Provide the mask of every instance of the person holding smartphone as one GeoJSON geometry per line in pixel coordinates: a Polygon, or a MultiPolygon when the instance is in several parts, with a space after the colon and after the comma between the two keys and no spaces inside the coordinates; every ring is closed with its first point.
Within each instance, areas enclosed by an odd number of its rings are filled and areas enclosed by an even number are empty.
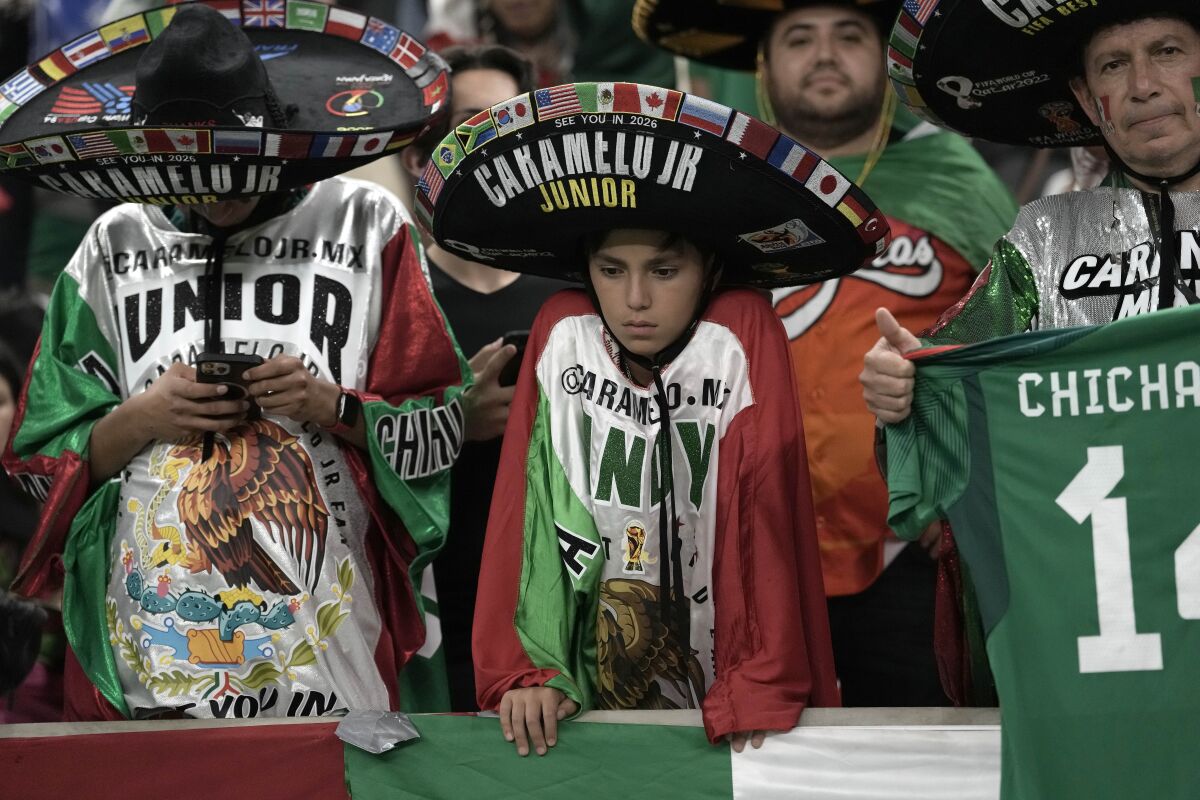
{"type": "MultiPolygon", "coordinates": [[[[503,434],[524,349],[525,336],[542,304],[563,286],[555,280],[503,270],[462,248],[430,240],[425,251],[434,293],[464,354],[469,354],[474,384],[464,397],[467,433],[461,454],[452,471],[450,530],[446,544],[433,563],[452,710],[476,711],[471,639],[476,590],[488,514],[497,473],[503,434]]],[[[448,131],[517,93],[532,90],[531,63],[510,49],[494,45],[449,48],[441,52],[452,72],[449,124],[401,153],[406,168],[415,180],[427,167],[434,148],[448,131]]]]}
{"type": "Polygon", "coordinates": [[[460,126],[433,151],[436,174],[423,175],[416,202],[437,241],[464,243],[506,269],[583,284],[547,300],[532,326],[509,417],[484,548],[473,634],[477,697],[481,708],[498,710],[502,732],[522,756],[555,746],[560,721],[581,709],[701,709],[710,741],[759,746],[769,731],[790,730],[806,706],[838,704],[800,417],[784,333],[765,293],[751,289],[815,282],[856,270],[886,246],[888,226],[869,198],[828,163],[769,126],[711,101],[658,87],[629,83],[580,83],[519,94],[460,126]]]}
{"type": "MultiPolygon", "coordinates": [[[[356,709],[396,709],[403,701],[397,673],[412,669],[426,635],[416,578],[445,536],[449,469],[463,440],[462,390],[471,378],[425,277],[415,227],[397,199],[382,190],[335,176],[405,143],[444,114],[445,65],[404,33],[417,64],[405,68],[380,48],[402,33],[376,19],[360,39],[310,30],[242,27],[208,5],[190,4],[148,11],[131,24],[151,26],[144,40],[96,62],[106,81],[134,87],[126,129],[43,129],[36,103],[7,118],[5,132],[26,130],[38,143],[65,132],[74,157],[40,179],[63,191],[97,190],[139,201],[118,205],[94,223],[54,290],[5,461],[6,469],[46,501],[46,511],[13,586],[27,596],[53,588],[56,564],[66,563],[64,612],[68,641],[67,719],[329,715],[356,709]],[[373,90],[356,84],[386,76],[389,100],[357,117],[370,131],[352,136],[339,131],[356,103],[373,90]],[[337,68],[325,87],[311,76],[306,52],[337,68]],[[123,147],[147,155],[169,150],[174,159],[112,156],[123,147]],[[255,47],[283,54],[264,63],[255,47]]],[[[89,66],[63,80],[71,83],[96,79],[89,66]]],[[[350,13],[342,27],[368,24],[350,13]]]]}

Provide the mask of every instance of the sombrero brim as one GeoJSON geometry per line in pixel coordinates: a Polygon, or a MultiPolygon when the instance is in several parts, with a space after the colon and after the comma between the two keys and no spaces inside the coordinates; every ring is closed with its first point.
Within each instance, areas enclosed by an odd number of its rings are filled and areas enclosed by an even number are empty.
{"type": "MultiPolygon", "coordinates": [[[[818,4],[821,0],[691,0],[636,0],[632,21],[634,30],[642,40],[678,55],[717,67],[751,71],[756,69],[759,43],[779,14],[792,9],[818,4]]],[[[900,0],[822,0],[827,3],[852,6],[876,18],[885,34],[893,22],[901,4],[900,0]]]]}
{"type": "Polygon", "coordinates": [[[581,279],[583,239],[589,234],[620,228],[656,229],[684,234],[712,246],[724,266],[724,282],[769,287],[810,283],[848,274],[867,264],[887,246],[888,224],[866,195],[821,158],[764,123],[712,101],[674,91],[632,83],[583,83],[536,90],[501,103],[463,123],[439,144],[417,187],[418,213],[439,243],[453,253],[508,270],[570,280],[581,279]]]}
{"type": "MultiPolygon", "coordinates": [[[[1102,144],[1102,136],[1075,100],[1068,81],[1079,71],[1073,59],[1083,36],[1116,17],[1130,12],[1129,0],[1090,0],[1086,3],[1058,3],[1055,10],[1033,17],[1018,2],[986,4],[977,0],[923,0],[918,4],[906,3],[894,27],[888,50],[888,72],[898,96],[914,113],[932,123],[974,137],[1007,144],[1038,147],[1063,147],[1102,144]]],[[[1180,0],[1174,3],[1154,0],[1154,9],[1170,8],[1200,19],[1196,0],[1180,0]]]]}
{"type": "Polygon", "coordinates": [[[0,83],[0,171],[9,176],[28,178],[47,188],[82,196],[155,203],[211,202],[295,187],[339,174],[406,146],[448,112],[448,75],[443,61],[406,33],[377,18],[307,0],[212,0],[205,2],[242,27],[263,60],[279,100],[294,112],[286,130],[266,127],[136,127],[129,116],[135,69],[143,48],[162,32],[180,6],[169,6],[126,17],[72,41],[0,83]]]}

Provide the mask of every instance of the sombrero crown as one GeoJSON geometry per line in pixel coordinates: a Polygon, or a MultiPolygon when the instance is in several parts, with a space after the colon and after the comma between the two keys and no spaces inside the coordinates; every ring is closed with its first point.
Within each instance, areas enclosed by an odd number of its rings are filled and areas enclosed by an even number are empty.
{"type": "Polygon", "coordinates": [[[755,70],[760,42],[781,13],[811,5],[843,5],[857,9],[875,18],[884,37],[895,19],[902,0],[637,0],[632,19],[634,30],[643,40],[679,55],[719,67],[744,70],[755,70]]]}
{"type": "Polygon", "coordinates": [[[888,224],[868,197],[822,158],[762,122],[707,99],[656,87],[631,83],[581,83],[540,89],[500,103],[465,121],[436,147],[417,188],[418,212],[439,243],[451,252],[508,270],[576,280],[581,277],[583,241],[589,234],[620,228],[658,229],[682,234],[711,246],[724,267],[724,281],[767,287],[813,282],[849,273],[867,264],[887,246],[888,224]]]}
{"type": "Polygon", "coordinates": [[[76,39],[0,83],[0,171],[69,194],[163,204],[209,202],[291,188],[335,175],[405,146],[447,112],[448,77],[442,60],[412,37],[380,19],[310,0],[208,0],[154,9],[113,22],[76,39]],[[152,47],[164,37],[175,40],[167,47],[152,47]]]}
{"type": "Polygon", "coordinates": [[[1098,29],[1136,17],[1165,13],[1181,15],[1200,25],[1200,4],[1194,0],[1089,0],[1080,3],[1073,0],[920,0],[907,0],[892,32],[888,54],[889,75],[900,99],[917,115],[937,125],[975,137],[1008,144],[1041,147],[1058,147],[1101,144],[1103,136],[1079,107],[1068,82],[1082,71],[1080,59],[1084,42],[1098,29]]]}

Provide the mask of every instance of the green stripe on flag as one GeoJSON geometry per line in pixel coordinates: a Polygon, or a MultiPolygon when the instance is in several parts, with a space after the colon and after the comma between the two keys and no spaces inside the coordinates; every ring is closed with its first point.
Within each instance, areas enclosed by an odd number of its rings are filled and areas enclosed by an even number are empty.
{"type": "Polygon", "coordinates": [[[169,23],[178,9],[174,7],[154,10],[145,12],[145,17],[147,25],[151,38],[156,38],[169,23]]]}
{"type": "Polygon", "coordinates": [[[395,800],[399,798],[502,798],[589,799],[685,797],[694,800],[731,798],[733,793],[730,747],[709,745],[702,728],[568,722],[560,724],[558,743],[545,757],[518,757],[514,745],[503,740],[497,718],[433,716],[414,718],[423,738],[378,756],[347,745],[345,751],[347,785],[354,800],[395,800]]]}
{"type": "Polygon", "coordinates": [[[1195,100],[1200,104],[1200,77],[1193,77],[1192,80],[1193,91],[1195,100]]]}
{"type": "Polygon", "coordinates": [[[577,96],[583,111],[593,113],[598,112],[597,101],[597,92],[596,83],[580,83],[576,85],[576,90],[577,96]]]}
{"type": "Polygon", "coordinates": [[[328,13],[328,6],[319,2],[311,2],[307,0],[290,0],[287,5],[286,27],[290,29],[296,29],[320,32],[324,30],[328,13]]]}

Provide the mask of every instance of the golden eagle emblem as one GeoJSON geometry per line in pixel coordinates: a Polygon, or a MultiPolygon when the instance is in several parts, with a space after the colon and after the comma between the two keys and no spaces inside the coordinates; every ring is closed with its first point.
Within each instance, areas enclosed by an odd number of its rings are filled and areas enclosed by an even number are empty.
{"type": "Polygon", "coordinates": [[[597,707],[603,709],[677,709],[682,705],[662,694],[660,681],[671,684],[686,701],[682,707],[697,708],[705,693],[705,680],[703,670],[693,650],[686,652],[676,636],[660,618],[658,588],[643,580],[614,579],[601,582],[597,634],[597,707]]]}
{"type": "Polygon", "coordinates": [[[309,588],[314,587],[323,562],[329,512],[319,492],[312,463],[298,438],[273,421],[261,419],[240,424],[223,435],[217,435],[211,458],[202,461],[203,433],[191,436],[172,448],[169,455],[194,462],[180,488],[176,507],[190,542],[194,543],[207,569],[216,568],[231,586],[245,588],[251,581],[263,590],[285,595],[299,594],[300,589],[254,538],[251,520],[259,521],[275,541],[277,536],[300,565],[309,588]]]}

